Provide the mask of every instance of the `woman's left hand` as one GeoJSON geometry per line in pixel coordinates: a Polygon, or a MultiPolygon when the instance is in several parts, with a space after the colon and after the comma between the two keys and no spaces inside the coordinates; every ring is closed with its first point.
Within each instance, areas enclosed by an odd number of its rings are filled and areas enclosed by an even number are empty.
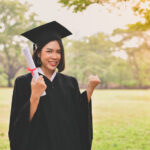
{"type": "Polygon", "coordinates": [[[91,88],[89,89],[94,90],[95,87],[99,84],[100,84],[101,81],[100,80],[96,74],[96,76],[92,75],[90,75],[89,78],[88,88],[91,88]]]}
{"type": "Polygon", "coordinates": [[[96,74],[96,76],[92,75],[89,76],[89,82],[86,90],[87,92],[88,99],[89,103],[90,101],[93,91],[98,84],[100,84],[101,81],[100,80],[96,74]]]}

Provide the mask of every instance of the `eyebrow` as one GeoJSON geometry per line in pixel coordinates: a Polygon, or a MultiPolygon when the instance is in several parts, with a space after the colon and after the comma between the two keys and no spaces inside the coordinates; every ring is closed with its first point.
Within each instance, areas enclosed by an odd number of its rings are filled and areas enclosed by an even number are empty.
{"type": "MultiPolygon", "coordinates": [[[[54,50],[55,49],[49,48],[46,49],[50,50],[54,50]]],[[[56,49],[60,51],[62,50],[60,49],[56,49]]]]}

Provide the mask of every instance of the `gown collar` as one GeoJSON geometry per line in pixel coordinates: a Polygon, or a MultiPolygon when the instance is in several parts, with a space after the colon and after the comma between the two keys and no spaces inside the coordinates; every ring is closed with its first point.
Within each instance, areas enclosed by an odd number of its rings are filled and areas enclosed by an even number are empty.
{"type": "MultiPolygon", "coordinates": [[[[53,81],[55,77],[57,72],[56,73],[56,69],[49,80],[52,82],[53,81]]],[[[41,68],[42,67],[37,67],[37,71],[41,74],[44,75],[44,73],[41,68]]]]}

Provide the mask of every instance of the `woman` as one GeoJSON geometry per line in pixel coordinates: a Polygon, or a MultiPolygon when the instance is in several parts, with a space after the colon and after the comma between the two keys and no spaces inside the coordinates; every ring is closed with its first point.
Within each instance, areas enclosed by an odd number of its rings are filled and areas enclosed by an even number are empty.
{"type": "Polygon", "coordinates": [[[21,76],[16,79],[13,94],[11,111],[10,118],[9,132],[10,146],[11,150],[80,150],[90,150],[92,143],[92,121],[91,98],[94,89],[100,82],[97,76],[91,76],[87,88],[82,94],[80,93],[77,81],[74,77],[69,76],[59,73],[64,70],[65,66],[64,57],[64,52],[63,45],[61,39],[71,34],[71,32],[57,22],[54,21],[49,23],[33,29],[22,34],[22,35],[31,40],[34,44],[34,48],[33,59],[40,75],[37,81],[33,80],[31,73],[26,74],[21,76]],[[41,96],[44,91],[46,91],[46,96],[41,96]],[[55,70],[58,69],[58,72],[55,70]]]}

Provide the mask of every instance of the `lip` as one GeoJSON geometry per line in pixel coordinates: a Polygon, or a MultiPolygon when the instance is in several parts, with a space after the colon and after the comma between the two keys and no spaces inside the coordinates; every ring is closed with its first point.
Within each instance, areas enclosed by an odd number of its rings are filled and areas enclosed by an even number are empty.
{"type": "Polygon", "coordinates": [[[55,67],[57,64],[58,63],[54,61],[48,61],[50,65],[55,67]],[[56,63],[54,64],[52,64],[52,62],[56,63]]]}

